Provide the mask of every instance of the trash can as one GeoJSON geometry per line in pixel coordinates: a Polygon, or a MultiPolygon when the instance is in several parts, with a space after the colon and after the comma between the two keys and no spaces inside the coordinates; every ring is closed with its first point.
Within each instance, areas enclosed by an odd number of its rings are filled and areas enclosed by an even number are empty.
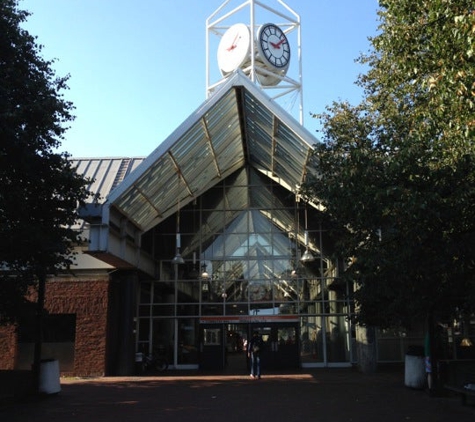
{"type": "Polygon", "coordinates": [[[424,350],[423,346],[410,346],[405,356],[405,386],[416,389],[423,389],[426,384],[425,359],[424,354],[424,350]]]}
{"type": "Polygon", "coordinates": [[[39,386],[39,392],[45,394],[55,394],[61,392],[60,379],[59,361],[54,359],[44,359],[40,361],[39,386]]]}

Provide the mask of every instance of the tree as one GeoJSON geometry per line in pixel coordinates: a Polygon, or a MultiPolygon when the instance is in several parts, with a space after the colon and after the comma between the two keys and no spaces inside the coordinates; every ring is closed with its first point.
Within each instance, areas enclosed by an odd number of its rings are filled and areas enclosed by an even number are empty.
{"type": "Polygon", "coordinates": [[[51,67],[53,63],[40,57],[41,48],[27,31],[21,28],[21,23],[27,19],[29,12],[18,10],[18,0],[3,0],[0,4],[0,103],[0,240],[0,322],[15,322],[29,303],[25,295],[32,286],[38,286],[38,316],[40,320],[43,309],[44,284],[47,274],[66,269],[71,262],[73,248],[80,240],[80,233],[73,228],[78,218],[78,209],[89,195],[87,188],[89,181],[78,175],[68,159],[68,153],[57,152],[67,128],[66,124],[72,120],[73,105],[64,99],[62,93],[67,87],[67,77],[56,77],[51,67]]]}
{"type": "Polygon", "coordinates": [[[332,227],[336,240],[336,254],[347,259],[348,264],[343,276],[356,284],[355,299],[358,309],[355,320],[363,325],[384,327],[409,327],[416,319],[434,318],[447,319],[475,311],[475,16],[473,2],[466,0],[389,0],[380,2],[380,23],[378,35],[370,39],[373,50],[358,59],[370,69],[357,82],[364,90],[364,99],[357,107],[344,102],[331,104],[321,116],[323,142],[315,147],[319,175],[305,186],[306,193],[324,206],[332,220],[332,227]]]}

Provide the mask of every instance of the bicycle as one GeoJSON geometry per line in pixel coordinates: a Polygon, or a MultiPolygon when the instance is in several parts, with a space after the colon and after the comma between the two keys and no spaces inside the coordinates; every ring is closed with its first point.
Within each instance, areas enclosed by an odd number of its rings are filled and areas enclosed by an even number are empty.
{"type": "Polygon", "coordinates": [[[143,353],[142,358],[142,369],[143,373],[162,372],[166,371],[168,368],[168,362],[164,355],[156,354],[148,355],[143,353]]]}

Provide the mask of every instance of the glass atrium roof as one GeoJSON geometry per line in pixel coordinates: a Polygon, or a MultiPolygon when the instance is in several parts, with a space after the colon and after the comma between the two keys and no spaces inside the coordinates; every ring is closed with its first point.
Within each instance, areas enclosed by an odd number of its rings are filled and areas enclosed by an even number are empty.
{"type": "Polygon", "coordinates": [[[185,205],[234,172],[248,164],[293,192],[302,184],[309,172],[315,171],[316,167],[312,162],[312,145],[318,141],[285,111],[265,94],[243,74],[239,70],[211,97],[204,103],[128,176],[110,193],[107,202],[125,216],[143,231],[147,231],[175,212],[178,206],[185,205]]]}

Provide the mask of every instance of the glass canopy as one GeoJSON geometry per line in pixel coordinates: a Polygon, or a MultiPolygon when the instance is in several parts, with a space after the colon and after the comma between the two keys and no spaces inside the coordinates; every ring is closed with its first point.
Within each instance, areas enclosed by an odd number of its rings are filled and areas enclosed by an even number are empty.
{"type": "Polygon", "coordinates": [[[148,230],[175,212],[178,205],[183,206],[192,201],[223,179],[248,164],[291,191],[295,191],[304,181],[308,173],[316,168],[311,162],[312,145],[317,140],[241,73],[237,72],[214,96],[209,99],[145,160],[107,199],[110,204],[143,231],[148,230]]]}

